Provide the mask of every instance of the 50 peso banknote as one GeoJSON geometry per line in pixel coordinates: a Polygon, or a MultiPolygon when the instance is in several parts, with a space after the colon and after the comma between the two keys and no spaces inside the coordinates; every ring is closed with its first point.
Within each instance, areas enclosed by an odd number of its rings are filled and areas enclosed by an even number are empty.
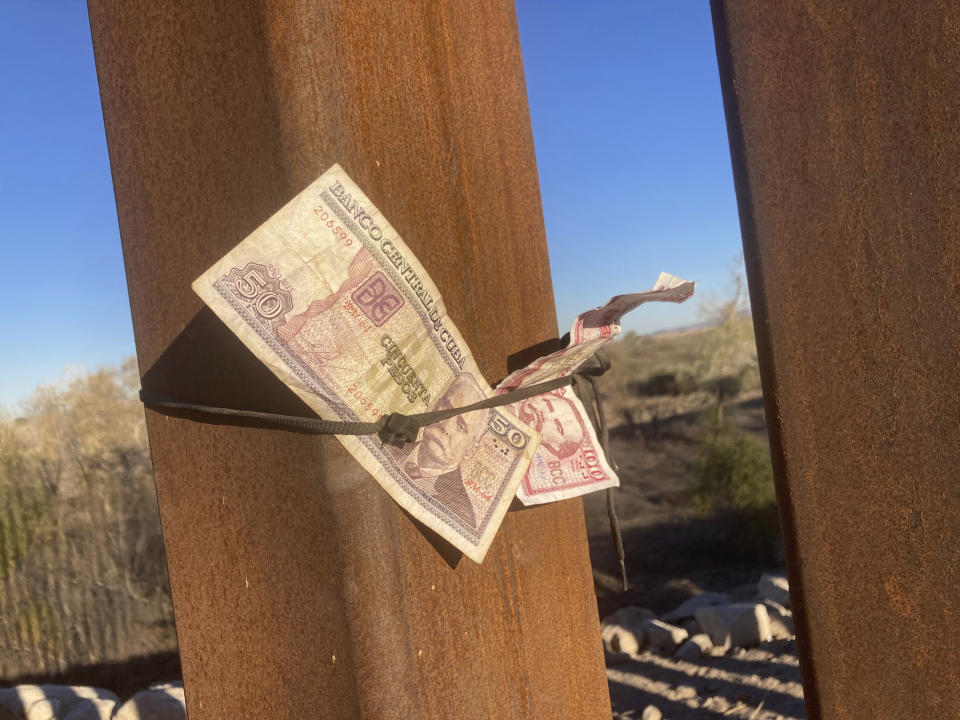
{"type": "MultiPolygon", "coordinates": [[[[571,498],[619,485],[619,479],[611,467],[582,402],[568,386],[505,407],[542,433],[542,441],[524,478],[518,487],[517,496],[526,506],[571,498]]],[[[572,374],[588,359],[621,331],[619,322],[623,315],[647,302],[683,302],[693,295],[695,284],[666,273],[661,273],[652,289],[645,292],[616,296],[603,306],[581,314],[573,321],[569,343],[565,348],[540,358],[505,378],[497,387],[498,394],[572,374]]]]}
{"type": "MultiPolygon", "coordinates": [[[[249,349],[322,418],[373,422],[393,412],[412,414],[465,406],[493,395],[464,340],[448,317],[439,291],[394,228],[338,165],[334,165],[195,281],[192,288],[249,349]]],[[[400,447],[383,443],[376,435],[336,437],[398,504],[477,563],[481,562],[539,445],[540,434],[504,407],[465,413],[421,429],[417,441],[400,447]]]]}

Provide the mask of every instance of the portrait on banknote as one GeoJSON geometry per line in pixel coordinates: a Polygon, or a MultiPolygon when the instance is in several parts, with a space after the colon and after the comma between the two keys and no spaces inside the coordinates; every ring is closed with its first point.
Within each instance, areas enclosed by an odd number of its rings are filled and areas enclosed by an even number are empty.
{"type": "MultiPolygon", "coordinates": [[[[488,409],[461,414],[426,426],[419,441],[397,450],[395,454],[398,464],[412,481],[471,526],[476,527],[477,523],[473,500],[464,484],[463,461],[473,450],[485,427],[491,414],[488,409]]],[[[470,373],[461,373],[453,381],[431,410],[437,411],[467,406],[485,398],[478,381],[470,373]]]]}
{"type": "Polygon", "coordinates": [[[567,388],[561,388],[556,390],[529,398],[517,404],[516,409],[519,418],[539,431],[542,436],[541,449],[549,453],[559,460],[570,457],[577,452],[587,435],[586,421],[569,395],[571,391],[567,388]]]}
{"type": "Polygon", "coordinates": [[[525,504],[536,504],[561,500],[617,485],[619,481],[609,464],[585,409],[570,387],[563,387],[548,393],[537,395],[510,406],[519,418],[539,431],[542,436],[542,441],[518,490],[518,498],[525,504]]]}

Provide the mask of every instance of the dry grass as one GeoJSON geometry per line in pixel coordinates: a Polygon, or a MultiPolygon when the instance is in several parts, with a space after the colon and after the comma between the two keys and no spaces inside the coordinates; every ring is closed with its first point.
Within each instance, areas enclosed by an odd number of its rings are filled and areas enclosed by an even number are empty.
{"type": "Polygon", "coordinates": [[[136,396],[139,379],[132,359],[119,368],[102,370],[73,380],[65,388],[39,388],[17,417],[0,416],[0,648],[0,677],[56,673],[73,666],[122,660],[131,656],[173,650],[176,646],[157,507],[142,408],[136,396]]]}

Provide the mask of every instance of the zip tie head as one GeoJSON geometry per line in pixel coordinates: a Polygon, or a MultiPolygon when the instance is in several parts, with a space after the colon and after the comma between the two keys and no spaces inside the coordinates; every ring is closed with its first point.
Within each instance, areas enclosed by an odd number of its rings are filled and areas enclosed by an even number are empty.
{"type": "Polygon", "coordinates": [[[399,447],[416,441],[420,427],[416,420],[401,413],[392,413],[384,417],[378,435],[383,443],[399,447]]]}

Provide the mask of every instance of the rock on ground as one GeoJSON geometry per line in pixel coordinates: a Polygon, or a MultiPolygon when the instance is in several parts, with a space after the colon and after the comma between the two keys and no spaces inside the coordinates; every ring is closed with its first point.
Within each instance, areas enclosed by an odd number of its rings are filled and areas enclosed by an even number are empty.
{"type": "Polygon", "coordinates": [[[621,662],[639,653],[645,645],[645,639],[643,625],[656,617],[653,612],[645,608],[634,606],[629,606],[620,609],[605,618],[602,622],[601,633],[605,654],[609,662],[621,662]]]}
{"type": "Polygon", "coordinates": [[[718,647],[752,647],[772,639],[769,617],[765,605],[753,603],[736,603],[728,605],[701,607],[696,612],[696,618],[703,631],[708,634],[713,644],[718,647]]]}
{"type": "Polygon", "coordinates": [[[757,586],[757,593],[761,598],[771,600],[785,607],[790,608],[790,603],[789,586],[788,581],[785,575],[780,573],[766,573],[761,576],[757,586]]]}
{"type": "Polygon", "coordinates": [[[656,619],[646,621],[643,626],[644,637],[648,646],[654,650],[671,656],[687,637],[687,631],[683,629],[656,619]]]}
{"type": "Polygon", "coordinates": [[[689,618],[693,618],[697,609],[703,607],[714,605],[726,604],[728,600],[727,596],[713,592],[703,592],[690,598],[673,610],[663,615],[661,618],[664,622],[675,623],[680,620],[685,620],[689,618]]]}
{"type": "Polygon", "coordinates": [[[795,636],[795,629],[792,612],[776,602],[769,600],[764,600],[763,604],[766,608],[770,620],[771,628],[771,633],[774,639],[783,639],[795,636]]]}
{"type": "Polygon", "coordinates": [[[113,720],[186,720],[186,715],[184,695],[182,684],[175,683],[152,686],[148,689],[135,694],[117,710],[113,720]]]}
{"type": "Polygon", "coordinates": [[[641,716],[641,720],[662,720],[662,714],[656,706],[652,705],[648,705],[643,711],[641,716]]]}
{"type": "Polygon", "coordinates": [[[674,659],[680,660],[693,661],[709,653],[712,648],[712,643],[708,635],[701,633],[692,636],[680,647],[674,655],[674,659]]]}
{"type": "Polygon", "coordinates": [[[112,720],[117,703],[111,700],[88,700],[75,706],[67,715],[62,717],[62,720],[112,720]]]}
{"type": "Polygon", "coordinates": [[[605,624],[609,623],[629,627],[641,627],[646,621],[657,618],[656,613],[647,608],[638,606],[627,606],[619,609],[604,618],[603,623],[605,624]]]}
{"type": "Polygon", "coordinates": [[[34,702],[26,709],[25,716],[26,720],[57,720],[60,713],[60,701],[54,698],[38,700],[34,702]]]}
{"type": "Polygon", "coordinates": [[[77,686],[43,685],[21,685],[13,687],[0,689],[0,720],[10,717],[21,720],[110,720],[118,700],[116,695],[106,690],[96,688],[77,686]]]}
{"type": "Polygon", "coordinates": [[[145,690],[137,693],[118,708],[119,702],[116,694],[98,688],[49,685],[24,685],[0,689],[0,720],[186,720],[184,694],[182,682],[156,684],[145,690]]]}
{"type": "Polygon", "coordinates": [[[635,636],[617,625],[605,625],[600,628],[605,660],[608,665],[626,661],[639,652],[639,644],[635,636]],[[620,649],[625,646],[627,650],[620,649]]]}

